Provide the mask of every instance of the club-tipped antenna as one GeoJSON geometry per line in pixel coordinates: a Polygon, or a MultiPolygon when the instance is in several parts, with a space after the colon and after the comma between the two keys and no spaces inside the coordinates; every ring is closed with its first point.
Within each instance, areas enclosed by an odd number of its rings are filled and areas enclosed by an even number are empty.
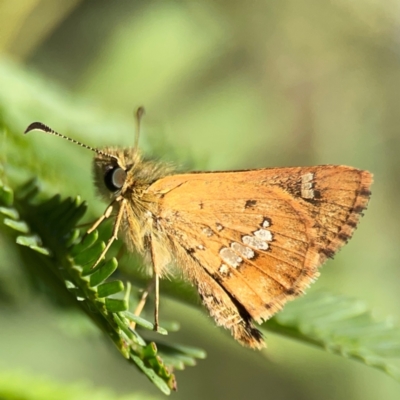
{"type": "Polygon", "coordinates": [[[55,131],[46,125],[40,122],[33,122],[28,126],[24,132],[25,135],[33,130],[37,130],[53,135],[60,137],[80,146],[87,149],[97,153],[98,154],[106,156],[114,159],[118,161],[117,157],[113,155],[104,152],[96,148],[94,148],[88,145],[86,145],[74,139],[68,137],[55,131]]]}
{"type": "Polygon", "coordinates": [[[135,118],[136,126],[134,145],[134,151],[136,152],[138,148],[139,142],[140,132],[142,116],[143,117],[145,113],[145,110],[143,106],[139,106],[141,107],[138,107],[134,114],[135,118]]]}

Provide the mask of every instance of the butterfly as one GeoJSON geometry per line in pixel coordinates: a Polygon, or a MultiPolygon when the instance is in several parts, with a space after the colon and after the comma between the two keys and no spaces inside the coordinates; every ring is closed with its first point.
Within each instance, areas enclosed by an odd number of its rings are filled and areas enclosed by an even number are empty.
{"type": "MultiPolygon", "coordinates": [[[[238,171],[178,173],[170,165],[157,161],[145,159],[137,148],[138,134],[133,148],[92,148],[58,133],[39,121],[28,126],[25,133],[36,129],[62,137],[95,152],[93,167],[95,184],[100,194],[109,204],[104,213],[87,232],[92,232],[107,218],[114,217],[113,232],[95,266],[101,261],[111,245],[121,233],[129,249],[150,256],[155,295],[155,330],[158,326],[159,279],[167,274],[172,264],[176,264],[188,281],[195,285],[203,303],[217,324],[231,331],[234,338],[244,346],[259,349],[265,346],[262,334],[254,324],[268,320],[289,301],[302,294],[319,275],[318,268],[350,239],[369,200],[372,174],[367,171],[340,165],[327,165],[304,167],[270,168],[238,171]]],[[[138,122],[144,110],[139,109],[137,115],[138,122]]]]}

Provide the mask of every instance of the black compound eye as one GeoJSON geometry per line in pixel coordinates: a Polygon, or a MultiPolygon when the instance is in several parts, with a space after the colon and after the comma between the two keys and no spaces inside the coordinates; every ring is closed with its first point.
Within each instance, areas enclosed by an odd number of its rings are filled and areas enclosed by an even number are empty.
{"type": "Polygon", "coordinates": [[[106,186],[111,192],[115,192],[121,189],[126,179],[126,171],[124,170],[120,167],[116,166],[111,168],[107,170],[104,176],[104,181],[106,186]]]}

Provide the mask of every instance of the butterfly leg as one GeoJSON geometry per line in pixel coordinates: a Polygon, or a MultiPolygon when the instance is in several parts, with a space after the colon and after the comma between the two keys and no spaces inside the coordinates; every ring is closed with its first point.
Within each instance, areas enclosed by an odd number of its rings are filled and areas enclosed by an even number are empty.
{"type": "Polygon", "coordinates": [[[155,300],[154,319],[154,330],[157,331],[158,331],[159,323],[159,275],[156,273],[154,273],[154,282],[155,300]]]}
{"type": "MultiPolygon", "coordinates": [[[[147,287],[143,292],[141,297],[135,310],[134,313],[136,316],[140,316],[140,315],[143,310],[147,300],[149,294],[152,289],[153,289],[154,281],[151,281],[149,285],[147,287]]],[[[135,329],[136,325],[136,323],[132,321],[130,324],[130,328],[133,329],[135,329]]]]}
{"type": "MultiPolygon", "coordinates": [[[[96,219],[96,220],[83,223],[76,225],[76,228],[83,228],[89,226],[91,226],[92,231],[93,231],[92,226],[92,225],[97,224],[96,226],[100,225],[98,224],[97,223],[98,219],[96,219]]],[[[85,237],[88,233],[89,232],[85,232],[85,237]]],[[[103,219],[102,220],[103,222],[103,219]]]]}
{"type": "Polygon", "coordinates": [[[91,233],[106,219],[110,217],[113,210],[114,204],[122,200],[122,196],[120,196],[118,197],[112,201],[106,209],[102,216],[96,220],[90,228],[86,231],[85,236],[91,233]]]}
{"type": "MultiPolygon", "coordinates": [[[[106,246],[97,260],[92,267],[92,269],[96,267],[98,265],[109,249],[114,241],[118,238],[118,233],[122,218],[123,215],[125,210],[126,200],[121,197],[122,198],[118,198],[114,201],[116,201],[119,199],[120,203],[120,207],[117,216],[113,229],[112,235],[109,239],[106,245],[106,246]]],[[[109,210],[113,203],[107,208],[107,209],[103,216],[105,216],[108,210],[109,210]]],[[[111,209],[109,213],[111,214],[112,208],[111,209]]],[[[101,220],[103,220],[107,217],[105,217],[101,220]]]]}
{"type": "Polygon", "coordinates": [[[158,332],[159,322],[159,290],[160,264],[158,254],[156,247],[156,243],[154,239],[151,242],[151,255],[153,270],[153,279],[155,299],[154,314],[154,326],[153,330],[158,332]]]}

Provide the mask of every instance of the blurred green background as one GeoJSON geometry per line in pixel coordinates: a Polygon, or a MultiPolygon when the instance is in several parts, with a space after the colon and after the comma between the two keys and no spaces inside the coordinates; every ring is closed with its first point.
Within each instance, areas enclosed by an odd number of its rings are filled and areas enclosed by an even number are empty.
{"type": "MultiPolygon", "coordinates": [[[[13,171],[13,164],[26,169],[25,176],[44,175],[50,186],[66,196],[80,195],[89,201],[92,214],[97,216],[104,208],[89,184],[91,153],[45,135],[22,136],[23,129],[37,119],[92,146],[133,144],[134,123],[131,110],[142,104],[147,110],[140,144],[146,151],[189,168],[212,170],[323,164],[345,164],[372,171],[375,177],[371,203],[352,241],[323,268],[321,277],[311,290],[323,289],[365,299],[378,315],[400,317],[400,271],[398,267],[400,231],[399,205],[400,143],[400,9],[398,1],[324,1],[315,0],[185,1],[71,0],[67,2],[44,0],[0,1],[0,99],[2,116],[22,137],[2,137],[1,156],[9,161],[8,172],[17,181],[23,178],[13,171]],[[23,141],[32,156],[7,153],[7,141],[23,141]]],[[[181,323],[182,331],[174,336],[184,343],[205,348],[209,356],[195,367],[177,374],[179,389],[174,399],[366,399],[399,399],[400,385],[384,374],[351,361],[269,334],[267,351],[260,353],[243,349],[199,311],[163,298],[161,312],[181,323]]],[[[102,387],[117,394],[142,393],[162,397],[146,378],[128,365],[102,336],[79,335],[80,324],[73,336],[74,317],[69,320],[27,287],[19,286],[22,300],[17,307],[0,302],[0,371],[16,371],[65,383],[85,382],[95,388],[102,387]]],[[[0,278],[21,283],[22,271],[15,244],[2,233],[0,278]]]]}

